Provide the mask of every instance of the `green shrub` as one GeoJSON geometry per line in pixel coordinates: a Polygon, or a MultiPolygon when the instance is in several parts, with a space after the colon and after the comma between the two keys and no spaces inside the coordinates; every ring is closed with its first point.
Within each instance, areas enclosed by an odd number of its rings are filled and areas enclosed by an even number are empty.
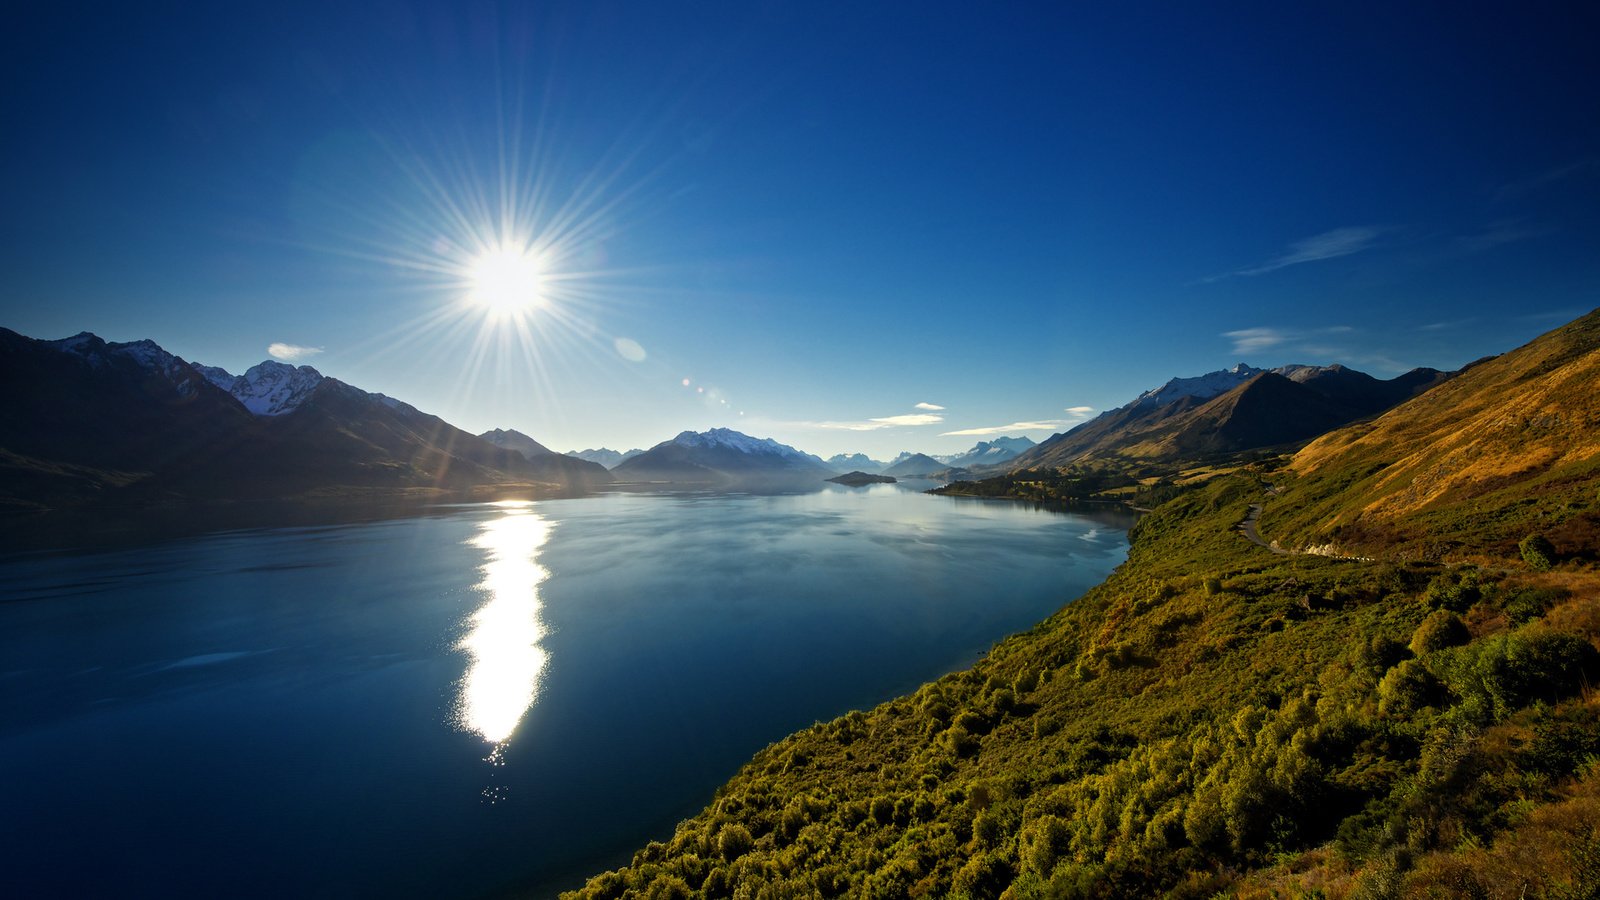
{"type": "Polygon", "coordinates": [[[1537,624],[1488,638],[1451,652],[1442,664],[1447,685],[1461,700],[1464,711],[1477,722],[1498,722],[1535,700],[1555,700],[1573,693],[1595,676],[1600,656],[1589,642],[1575,635],[1548,630],[1537,624]]]}
{"type": "Polygon", "coordinates": [[[1409,656],[1410,652],[1405,644],[1398,640],[1388,636],[1379,634],[1371,637],[1359,650],[1358,659],[1360,666],[1376,676],[1380,676],[1409,656]]]}
{"type": "Polygon", "coordinates": [[[1393,667],[1383,678],[1378,687],[1379,712],[1390,715],[1407,715],[1428,706],[1438,705],[1443,697],[1442,687],[1438,678],[1420,660],[1408,659],[1393,667]]]}
{"type": "Polygon", "coordinates": [[[1458,615],[1450,610],[1441,609],[1433,612],[1420,624],[1414,633],[1409,646],[1412,653],[1419,655],[1450,647],[1458,646],[1467,643],[1470,639],[1470,633],[1458,615]]]}
{"type": "Polygon", "coordinates": [[[754,841],[750,832],[743,824],[733,823],[724,826],[719,833],[717,839],[717,846],[719,854],[725,859],[731,861],[749,852],[754,847],[754,841]]]}
{"type": "Polygon", "coordinates": [[[1568,596],[1566,591],[1555,589],[1522,588],[1507,594],[1503,602],[1503,607],[1507,620],[1513,625],[1522,625],[1543,615],[1548,609],[1568,596]]]}
{"type": "Polygon", "coordinates": [[[1447,609],[1458,613],[1464,612],[1482,597],[1478,573],[1470,569],[1457,574],[1446,572],[1435,577],[1428,585],[1423,598],[1426,605],[1431,609],[1447,609]]]}
{"type": "Polygon", "coordinates": [[[1554,563],[1556,556],[1555,548],[1547,538],[1539,534],[1531,534],[1524,538],[1518,545],[1522,559],[1531,568],[1536,571],[1548,571],[1554,563]]]}

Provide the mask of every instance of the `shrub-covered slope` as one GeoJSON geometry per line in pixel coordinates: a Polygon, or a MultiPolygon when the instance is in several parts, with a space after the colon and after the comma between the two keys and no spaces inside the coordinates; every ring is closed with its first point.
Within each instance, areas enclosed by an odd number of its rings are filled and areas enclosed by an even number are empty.
{"type": "Polygon", "coordinates": [[[1600,775],[1589,762],[1600,750],[1600,708],[1586,693],[1596,676],[1600,613],[1593,574],[1566,564],[1549,573],[1391,564],[1268,553],[1232,530],[1274,477],[1260,472],[1219,477],[1163,506],[1137,526],[1129,560],[1113,577],[1032,630],[999,643],[981,663],[874,709],[817,725],[766,748],[719,790],[704,811],[637,853],[625,869],[597,876],[571,897],[1082,897],[1211,896],[1225,890],[1249,896],[1468,896],[1586,896],[1600,885],[1600,775]]]}

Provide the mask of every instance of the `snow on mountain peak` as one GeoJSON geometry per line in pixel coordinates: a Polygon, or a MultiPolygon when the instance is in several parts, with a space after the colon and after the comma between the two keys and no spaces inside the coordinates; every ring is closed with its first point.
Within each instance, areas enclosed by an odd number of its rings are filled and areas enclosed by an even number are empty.
{"type": "Polygon", "coordinates": [[[149,339],[123,343],[110,343],[85,330],[69,338],[42,342],[60,351],[78,356],[94,369],[110,364],[113,357],[129,360],[142,368],[162,373],[174,382],[179,395],[189,395],[195,388],[187,363],[165,350],[149,339]]]}
{"type": "Polygon", "coordinates": [[[820,458],[803,452],[770,438],[756,438],[728,428],[713,428],[705,432],[684,431],[672,439],[671,443],[684,447],[705,449],[724,448],[747,454],[772,456],[811,463],[827,467],[820,458]]]}
{"type": "Polygon", "coordinates": [[[229,392],[254,415],[271,416],[282,415],[297,409],[326,378],[311,366],[294,366],[269,360],[260,363],[238,376],[233,376],[219,367],[196,365],[196,369],[216,386],[229,392]]]}
{"type": "Polygon", "coordinates": [[[1130,405],[1141,406],[1161,406],[1175,402],[1186,397],[1209,399],[1227,392],[1265,371],[1240,362],[1232,367],[1189,378],[1173,378],[1161,387],[1144,392],[1130,405]]]}

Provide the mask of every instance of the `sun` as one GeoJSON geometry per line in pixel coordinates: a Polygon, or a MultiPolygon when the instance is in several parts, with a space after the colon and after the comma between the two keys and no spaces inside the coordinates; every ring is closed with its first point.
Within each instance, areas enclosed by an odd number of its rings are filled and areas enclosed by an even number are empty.
{"type": "Polygon", "coordinates": [[[546,301],[544,291],[545,267],[539,253],[526,247],[513,245],[500,245],[476,257],[468,266],[467,279],[470,286],[469,300],[495,315],[519,315],[544,305],[546,301]]]}

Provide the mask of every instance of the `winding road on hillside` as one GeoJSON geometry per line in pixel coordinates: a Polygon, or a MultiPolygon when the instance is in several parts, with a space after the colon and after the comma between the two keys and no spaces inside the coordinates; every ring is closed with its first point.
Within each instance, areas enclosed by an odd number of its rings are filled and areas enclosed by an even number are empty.
{"type": "Polygon", "coordinates": [[[1275,554],[1282,555],[1289,555],[1289,551],[1268,543],[1260,537],[1257,526],[1258,521],[1263,509],[1261,504],[1252,504],[1245,518],[1235,526],[1235,529],[1251,542],[1275,554]]]}

